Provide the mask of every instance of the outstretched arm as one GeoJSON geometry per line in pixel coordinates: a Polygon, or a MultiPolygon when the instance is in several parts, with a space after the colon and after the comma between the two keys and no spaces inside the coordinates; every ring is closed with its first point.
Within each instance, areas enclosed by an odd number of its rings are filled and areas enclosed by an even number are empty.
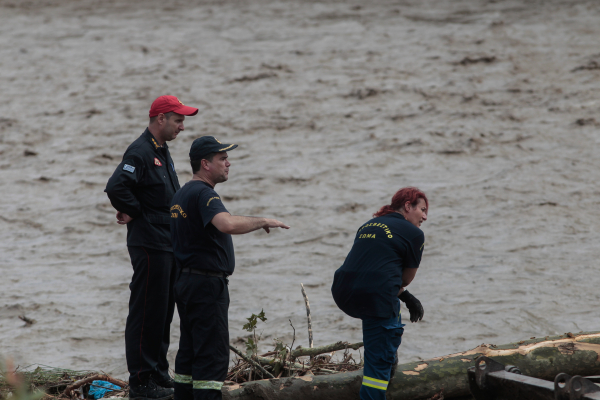
{"type": "Polygon", "coordinates": [[[289,226],[277,220],[259,217],[233,216],[226,212],[221,212],[213,217],[211,223],[221,232],[229,234],[245,234],[262,228],[268,233],[270,232],[270,228],[280,228],[289,229],[289,226]]]}

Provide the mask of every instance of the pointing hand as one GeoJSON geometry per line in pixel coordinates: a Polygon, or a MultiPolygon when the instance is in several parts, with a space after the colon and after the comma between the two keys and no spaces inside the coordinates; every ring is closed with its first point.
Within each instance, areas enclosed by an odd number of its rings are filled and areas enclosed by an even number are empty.
{"type": "Polygon", "coordinates": [[[279,228],[288,229],[291,227],[279,221],[274,219],[266,219],[266,223],[265,224],[262,228],[268,233],[270,233],[270,228],[279,228]]]}

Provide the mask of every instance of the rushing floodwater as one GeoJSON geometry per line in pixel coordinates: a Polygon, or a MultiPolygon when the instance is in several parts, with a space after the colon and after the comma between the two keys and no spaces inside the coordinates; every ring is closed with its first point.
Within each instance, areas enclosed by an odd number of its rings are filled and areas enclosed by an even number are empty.
{"type": "MultiPolygon", "coordinates": [[[[215,187],[232,214],[273,216],[291,225],[290,231],[260,232],[234,237],[237,265],[231,280],[230,330],[232,343],[241,348],[245,319],[264,308],[268,321],[259,325],[262,349],[267,350],[277,337],[291,345],[294,325],[297,345],[307,346],[306,314],[299,283],[304,283],[311,303],[315,345],[361,340],[360,322],[339,312],[329,293],[333,274],[349,251],[355,231],[401,186],[416,185],[429,194],[430,218],[422,227],[427,238],[422,265],[409,290],[425,305],[424,321],[407,325],[400,350],[401,362],[466,350],[485,342],[498,344],[539,336],[599,329],[597,313],[600,277],[597,269],[600,216],[598,137],[600,119],[598,49],[600,3],[589,1],[527,3],[508,1],[488,4],[479,1],[427,2],[345,2],[255,1],[189,5],[149,1],[143,6],[120,0],[110,4],[88,1],[48,3],[35,11],[20,3],[0,2],[0,79],[4,96],[0,103],[0,175],[1,205],[0,352],[23,366],[33,363],[76,369],[100,369],[121,377],[126,373],[123,338],[131,272],[123,227],[117,225],[103,188],[128,144],[144,131],[149,104],[160,94],[173,94],[202,112],[185,120],[187,129],[170,146],[182,184],[191,176],[186,154],[193,139],[207,133],[241,146],[230,154],[230,180],[215,187]],[[27,328],[19,315],[37,320],[27,328]]],[[[179,325],[175,319],[170,357],[176,353],[179,325]]]]}

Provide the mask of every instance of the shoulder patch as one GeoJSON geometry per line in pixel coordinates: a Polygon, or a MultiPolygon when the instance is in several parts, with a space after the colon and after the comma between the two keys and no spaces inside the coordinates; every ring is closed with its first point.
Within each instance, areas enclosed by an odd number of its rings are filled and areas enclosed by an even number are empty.
{"type": "Polygon", "coordinates": [[[134,173],[135,169],[135,167],[128,164],[124,164],[123,169],[124,170],[131,173],[134,173]]]}
{"type": "Polygon", "coordinates": [[[218,197],[213,197],[209,199],[207,203],[207,207],[209,205],[211,201],[216,199],[220,200],[220,198],[218,197]]]}

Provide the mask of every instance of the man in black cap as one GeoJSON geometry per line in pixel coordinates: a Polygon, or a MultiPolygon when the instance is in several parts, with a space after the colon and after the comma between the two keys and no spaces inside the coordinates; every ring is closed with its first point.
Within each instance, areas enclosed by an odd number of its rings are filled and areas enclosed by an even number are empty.
{"type": "Polygon", "coordinates": [[[145,132],[128,147],[121,162],[109,180],[105,190],[113,206],[117,211],[117,224],[127,225],[127,245],[133,267],[133,274],[130,286],[129,312],[125,329],[125,341],[127,365],[129,370],[130,400],[151,400],[167,399],[173,396],[173,380],[169,377],[167,355],[170,339],[170,330],[175,304],[173,290],[176,271],[170,235],[170,206],[172,197],[180,187],[168,146],[166,142],[173,140],[184,128],[185,117],[198,114],[198,109],[186,106],[174,96],[160,96],[153,102],[149,112],[150,122],[145,132]]]}
{"type": "Polygon", "coordinates": [[[175,400],[188,400],[221,399],[221,389],[226,376],[229,362],[228,308],[229,304],[228,277],[234,272],[235,263],[231,234],[243,234],[263,228],[268,234],[271,228],[290,228],[278,220],[258,217],[232,216],[223,205],[220,196],[213,190],[216,184],[227,181],[230,165],[227,152],[236,148],[237,144],[223,144],[210,135],[194,140],[189,153],[193,174],[192,180],[185,184],[174,196],[171,208],[171,233],[174,252],[180,275],[175,283],[175,296],[181,323],[181,337],[175,364],[175,400]]]}

